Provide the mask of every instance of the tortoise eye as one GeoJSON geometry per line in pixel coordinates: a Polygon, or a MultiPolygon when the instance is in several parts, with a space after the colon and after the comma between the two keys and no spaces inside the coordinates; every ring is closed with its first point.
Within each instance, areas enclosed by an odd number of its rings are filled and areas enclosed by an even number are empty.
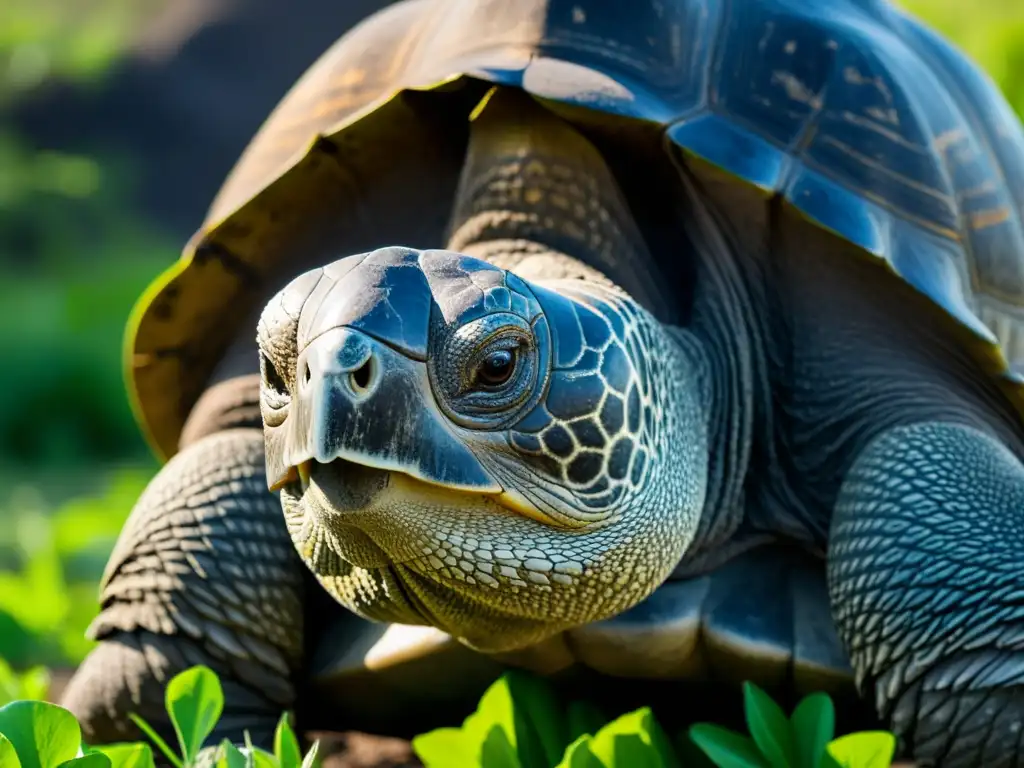
{"type": "Polygon", "coordinates": [[[505,349],[500,349],[491,352],[483,359],[477,368],[475,378],[477,382],[489,387],[499,386],[508,382],[512,376],[515,370],[517,358],[515,350],[505,349]]]}

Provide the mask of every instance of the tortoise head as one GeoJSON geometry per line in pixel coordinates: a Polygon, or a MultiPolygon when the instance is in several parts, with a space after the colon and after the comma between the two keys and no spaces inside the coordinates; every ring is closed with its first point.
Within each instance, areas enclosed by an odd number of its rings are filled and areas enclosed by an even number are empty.
{"type": "Polygon", "coordinates": [[[324,586],[346,606],[367,618],[435,626],[484,651],[521,647],[560,630],[618,613],[645,598],[666,578],[695,534],[704,497],[708,453],[705,421],[693,363],[657,321],[623,294],[575,279],[536,285],[484,262],[452,252],[390,248],[344,259],[298,277],[268,303],[259,324],[268,484],[279,491],[295,547],[324,586]]]}

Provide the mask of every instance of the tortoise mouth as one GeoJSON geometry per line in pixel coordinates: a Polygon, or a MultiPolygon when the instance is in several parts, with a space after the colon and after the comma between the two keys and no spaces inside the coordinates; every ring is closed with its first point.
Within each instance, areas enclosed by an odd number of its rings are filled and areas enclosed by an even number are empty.
{"type": "Polygon", "coordinates": [[[310,460],[306,460],[291,468],[280,488],[289,487],[294,496],[302,496],[307,492],[316,476],[318,485],[330,487],[329,501],[339,513],[366,505],[373,499],[366,499],[366,492],[382,492],[390,485],[392,477],[401,476],[402,482],[412,488],[423,487],[425,491],[434,492],[440,489],[462,497],[483,497],[513,513],[551,527],[568,530],[580,529],[584,524],[562,516],[556,517],[543,511],[528,497],[512,488],[506,482],[500,483],[498,491],[471,490],[426,478],[391,467],[379,467],[345,458],[337,458],[325,464],[310,460]],[[345,487],[348,482],[354,483],[352,488],[345,487]],[[336,499],[340,504],[334,505],[336,499]]]}
{"type": "Polygon", "coordinates": [[[305,498],[312,487],[318,489],[326,504],[316,506],[324,508],[319,511],[333,518],[356,514],[370,507],[375,499],[390,486],[392,471],[339,458],[325,464],[308,461],[301,464],[297,469],[299,495],[305,498]]]}

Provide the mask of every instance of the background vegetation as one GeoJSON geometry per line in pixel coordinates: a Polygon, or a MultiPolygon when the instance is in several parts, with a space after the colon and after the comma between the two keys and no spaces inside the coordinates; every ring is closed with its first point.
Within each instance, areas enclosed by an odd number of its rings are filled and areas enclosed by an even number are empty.
{"type": "MultiPolygon", "coordinates": [[[[146,158],[103,142],[74,152],[56,150],[20,129],[14,117],[20,104],[57,82],[70,83],[80,91],[98,88],[128,50],[140,25],[162,4],[157,0],[91,0],[70,4],[61,0],[3,0],[0,4],[0,355],[3,366],[0,412],[0,656],[19,669],[31,664],[72,665],[89,649],[82,632],[96,610],[96,585],[115,537],[134,500],[155,469],[131,418],[121,381],[120,352],[123,327],[131,305],[148,281],[176,256],[184,237],[138,207],[140,165],[146,158]]],[[[1019,0],[905,0],[904,5],[961,45],[991,73],[1022,115],[1024,111],[1024,3],[1019,0]]]]}

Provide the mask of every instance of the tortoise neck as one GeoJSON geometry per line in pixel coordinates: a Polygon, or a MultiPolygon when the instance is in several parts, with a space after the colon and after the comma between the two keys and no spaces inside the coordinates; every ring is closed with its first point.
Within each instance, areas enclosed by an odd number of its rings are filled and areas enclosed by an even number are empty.
{"type": "Polygon", "coordinates": [[[489,93],[472,120],[466,157],[450,224],[447,248],[485,260],[529,280],[579,278],[617,286],[661,319],[672,306],[661,294],[655,263],[612,175],[598,150],[586,138],[521,91],[497,87],[489,93]]]}
{"type": "Polygon", "coordinates": [[[761,422],[765,417],[764,399],[770,397],[765,339],[757,281],[736,245],[728,236],[729,230],[721,223],[709,198],[686,169],[682,169],[685,210],[679,212],[695,254],[696,283],[690,321],[682,333],[690,336],[701,348],[706,362],[709,451],[709,471],[706,500],[700,528],[686,559],[700,558],[705,551],[722,549],[742,525],[745,514],[747,480],[758,435],[767,427],[761,422]]]}

